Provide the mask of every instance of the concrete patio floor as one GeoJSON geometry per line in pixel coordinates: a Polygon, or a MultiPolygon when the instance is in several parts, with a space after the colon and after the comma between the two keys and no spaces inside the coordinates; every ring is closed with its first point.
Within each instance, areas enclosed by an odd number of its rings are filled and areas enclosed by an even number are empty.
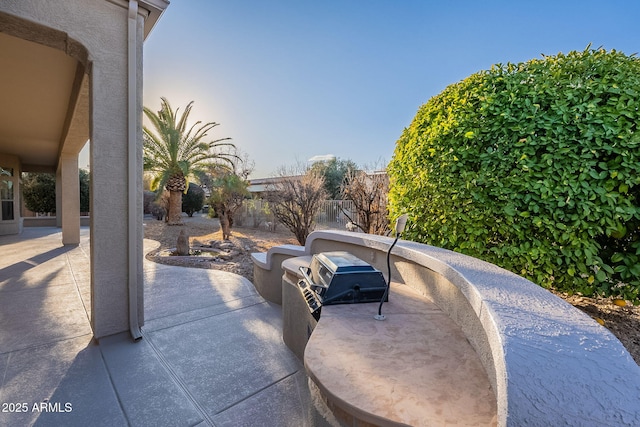
{"type": "Polygon", "coordinates": [[[26,228],[20,236],[0,236],[0,409],[0,426],[306,426],[311,405],[304,368],[281,340],[281,307],[267,302],[258,295],[250,282],[237,275],[213,270],[173,267],[144,261],[145,289],[145,321],[142,340],[134,344],[127,332],[93,341],[90,322],[89,229],[82,228],[80,246],[62,247],[60,230],[55,228],[26,228]]]}

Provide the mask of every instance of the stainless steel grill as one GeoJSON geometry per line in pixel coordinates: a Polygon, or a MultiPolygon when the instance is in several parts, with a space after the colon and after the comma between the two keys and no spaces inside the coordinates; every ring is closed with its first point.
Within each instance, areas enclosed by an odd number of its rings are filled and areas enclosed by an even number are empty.
{"type": "Polygon", "coordinates": [[[386,282],[381,272],[377,270],[368,263],[347,252],[338,251],[320,253],[313,256],[310,267],[299,267],[304,278],[297,283],[300,290],[307,303],[310,312],[319,318],[319,311],[323,305],[379,302],[383,296],[386,288],[386,282]]]}

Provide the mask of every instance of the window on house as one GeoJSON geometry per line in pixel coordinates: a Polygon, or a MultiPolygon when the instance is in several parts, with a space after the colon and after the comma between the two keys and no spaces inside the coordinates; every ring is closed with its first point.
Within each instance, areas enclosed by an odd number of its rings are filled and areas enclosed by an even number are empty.
{"type": "Polygon", "coordinates": [[[14,184],[11,178],[13,175],[13,169],[9,168],[0,167],[0,221],[14,220],[14,184]]]}

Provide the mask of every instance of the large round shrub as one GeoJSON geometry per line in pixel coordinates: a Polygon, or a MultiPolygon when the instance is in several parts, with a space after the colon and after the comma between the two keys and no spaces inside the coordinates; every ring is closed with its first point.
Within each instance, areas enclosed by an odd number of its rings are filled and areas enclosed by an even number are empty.
{"type": "Polygon", "coordinates": [[[640,59],[614,51],[587,49],[582,52],[573,52],[517,64],[497,65],[448,87],[421,107],[409,128],[401,135],[388,169],[391,178],[390,210],[392,217],[404,212],[410,213],[411,222],[405,237],[454,250],[487,260],[526,277],[542,286],[589,295],[621,296],[639,303],[640,284],[640,59]]]}
{"type": "Polygon", "coordinates": [[[192,217],[195,212],[201,210],[204,205],[205,194],[203,188],[193,183],[189,183],[188,186],[187,192],[182,195],[182,204],[181,211],[187,213],[189,217],[192,217]]]}

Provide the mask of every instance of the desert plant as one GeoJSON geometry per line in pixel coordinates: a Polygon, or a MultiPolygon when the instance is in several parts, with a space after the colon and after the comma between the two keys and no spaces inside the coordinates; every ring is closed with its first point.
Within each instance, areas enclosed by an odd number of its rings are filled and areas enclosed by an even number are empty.
{"type": "Polygon", "coordinates": [[[163,220],[167,221],[167,209],[169,201],[169,195],[167,190],[161,190],[159,195],[154,194],[154,200],[151,204],[150,208],[150,212],[154,218],[160,221],[163,220]]]}
{"type": "Polygon", "coordinates": [[[187,178],[203,168],[219,161],[230,162],[234,155],[220,151],[220,148],[233,147],[231,143],[221,142],[231,139],[227,138],[216,139],[210,142],[204,142],[208,132],[220,124],[213,122],[203,124],[199,121],[187,129],[187,121],[193,105],[193,101],[189,103],[179,118],[177,108],[174,112],[166,98],[161,98],[161,109],[156,113],[145,106],[144,112],[154,128],[143,127],[144,143],[144,169],[152,173],[151,191],[163,187],[169,191],[168,220],[169,225],[181,225],[181,219],[182,194],[187,188],[187,178]]]}
{"type": "Polygon", "coordinates": [[[187,192],[183,194],[182,199],[182,212],[186,212],[189,217],[192,217],[194,212],[201,210],[203,208],[205,196],[204,191],[201,187],[193,183],[189,183],[187,192]]]}
{"type": "Polygon", "coordinates": [[[148,190],[144,190],[143,193],[143,208],[144,214],[151,214],[152,206],[154,202],[156,199],[156,193],[148,190]]]}
{"type": "Polygon", "coordinates": [[[235,213],[240,209],[244,200],[248,195],[248,182],[241,177],[230,171],[229,172],[220,174],[213,180],[213,186],[209,200],[210,205],[214,208],[220,222],[224,240],[228,240],[231,234],[231,230],[235,213]]]}
{"type": "Polygon", "coordinates": [[[344,199],[353,201],[356,217],[354,218],[349,218],[352,223],[366,233],[382,235],[386,234],[389,230],[388,212],[387,207],[388,201],[389,181],[387,173],[384,171],[367,172],[363,170],[358,170],[352,169],[346,174],[344,183],[342,187],[342,194],[344,199]]]}
{"type": "MultiPolygon", "coordinates": [[[[237,211],[241,208],[245,199],[249,195],[248,188],[249,184],[248,178],[254,167],[254,162],[250,160],[247,154],[240,151],[235,150],[227,155],[229,160],[227,164],[218,164],[210,165],[207,169],[197,173],[197,177],[203,187],[209,189],[210,194],[207,201],[210,205],[208,214],[211,218],[215,217],[219,218],[224,240],[229,239],[237,211]]],[[[240,224],[243,218],[238,218],[240,224]]]]}
{"type": "Polygon", "coordinates": [[[543,286],[589,295],[618,296],[638,302],[640,294],[640,176],[637,171],[640,163],[640,59],[616,51],[588,49],[545,57],[518,64],[497,65],[448,87],[421,107],[410,126],[401,135],[388,169],[391,179],[390,202],[392,216],[408,211],[412,221],[404,236],[482,258],[522,275],[543,286]]]}
{"type": "Polygon", "coordinates": [[[277,182],[269,185],[267,189],[267,198],[271,210],[276,219],[293,233],[300,245],[304,245],[307,237],[315,227],[314,219],[327,195],[324,185],[323,176],[311,170],[304,171],[303,166],[299,165],[291,168],[283,167],[279,169],[277,182]]]}

